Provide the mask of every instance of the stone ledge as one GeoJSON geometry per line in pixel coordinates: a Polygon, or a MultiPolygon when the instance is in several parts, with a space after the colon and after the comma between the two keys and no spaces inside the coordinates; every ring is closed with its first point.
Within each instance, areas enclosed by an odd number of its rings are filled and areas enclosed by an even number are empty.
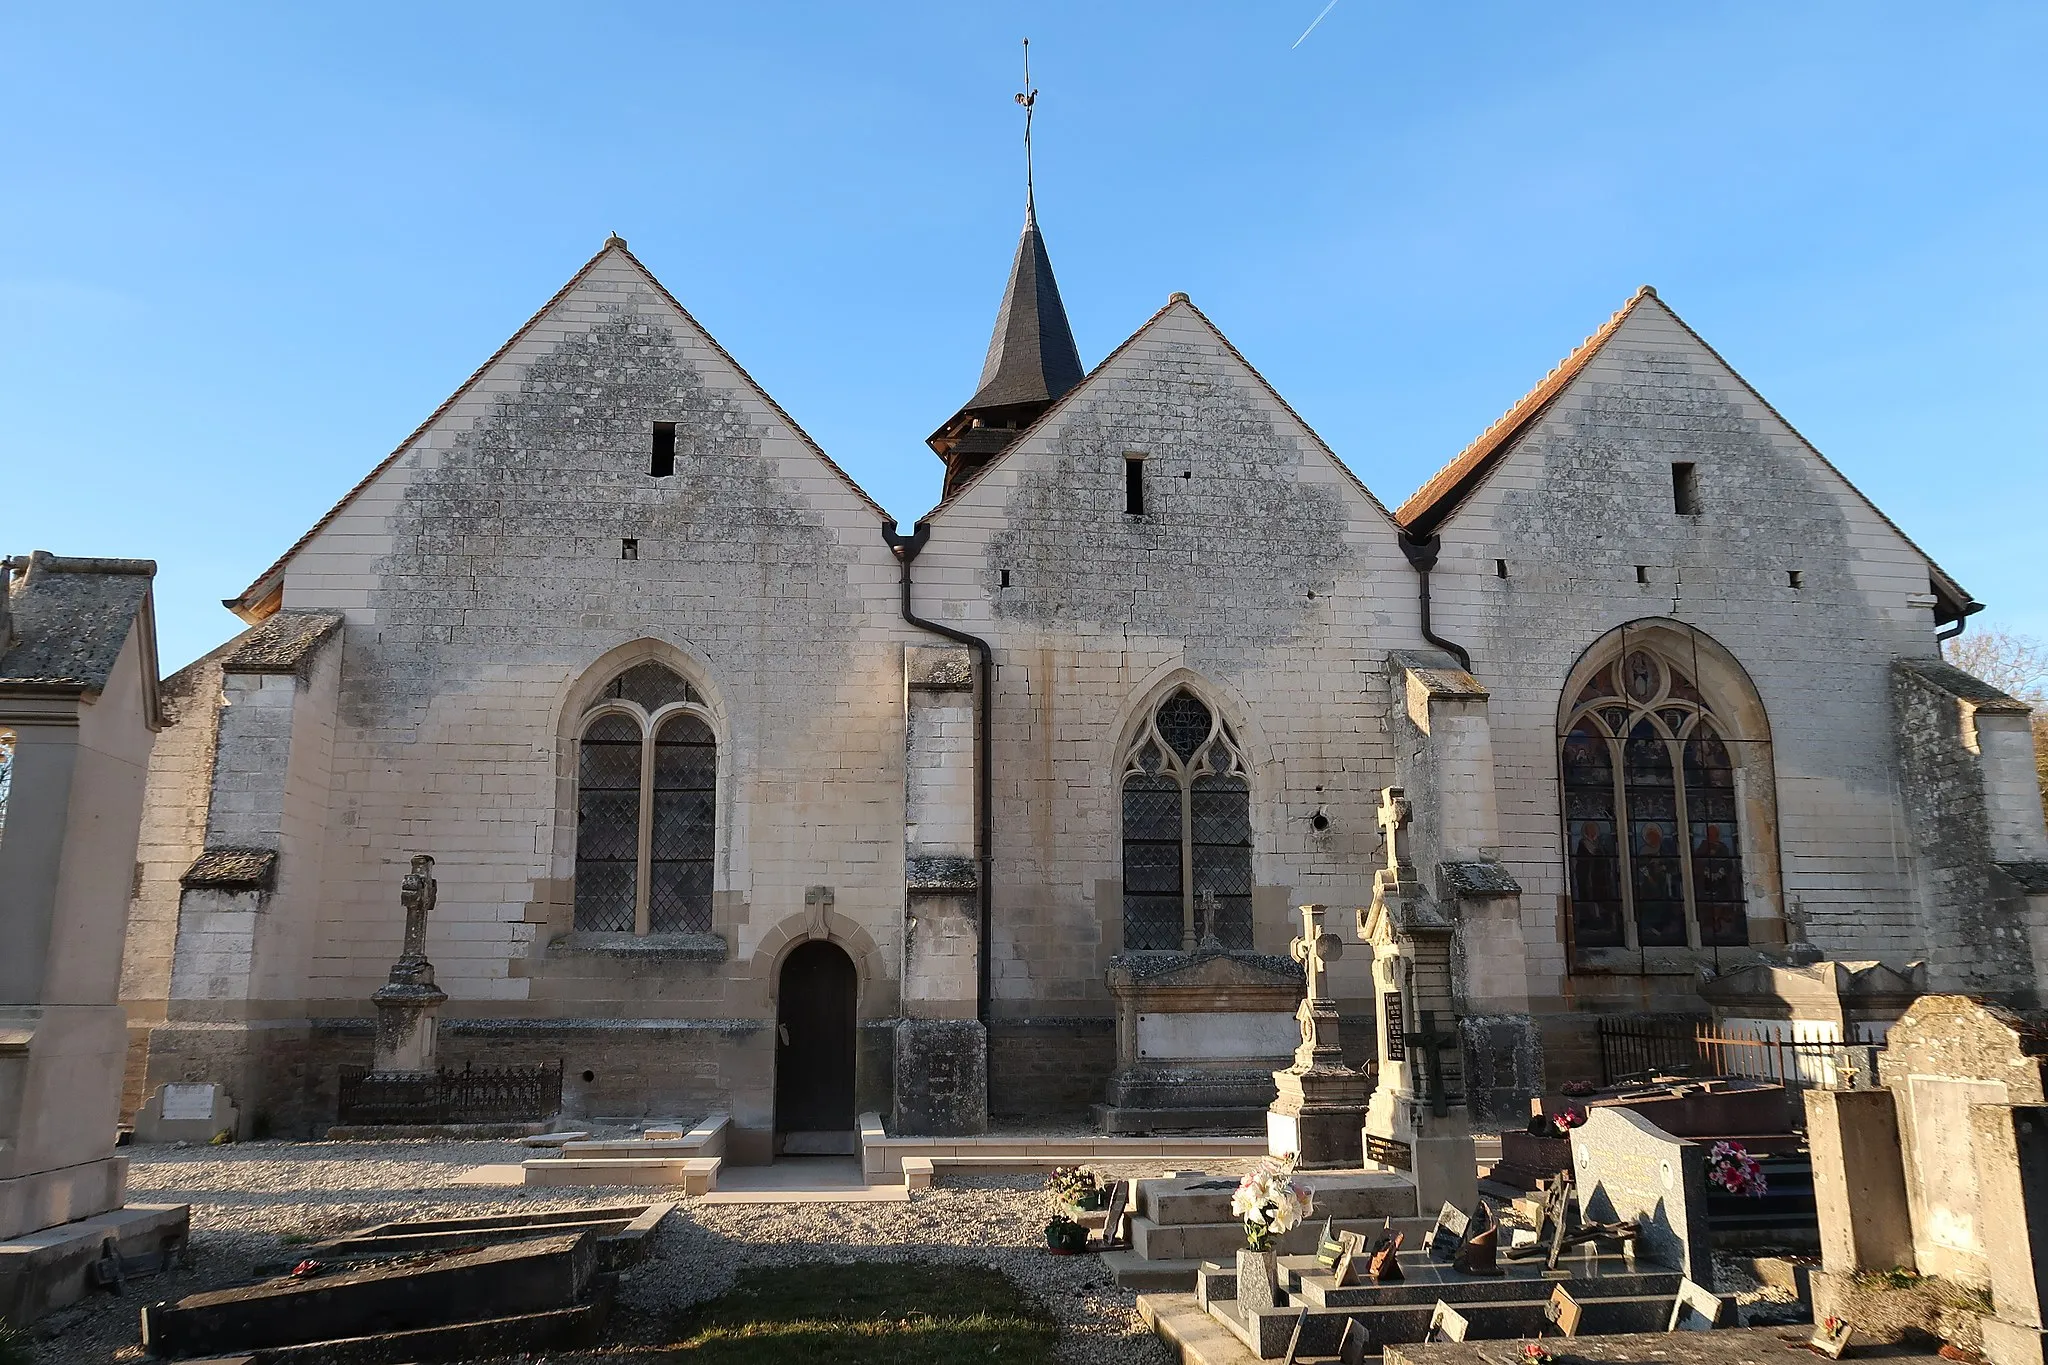
{"type": "Polygon", "coordinates": [[[710,933],[653,934],[643,936],[625,933],[573,932],[551,940],[546,951],[549,957],[591,956],[661,961],[724,962],[729,958],[729,946],[723,937],[710,933]]]}

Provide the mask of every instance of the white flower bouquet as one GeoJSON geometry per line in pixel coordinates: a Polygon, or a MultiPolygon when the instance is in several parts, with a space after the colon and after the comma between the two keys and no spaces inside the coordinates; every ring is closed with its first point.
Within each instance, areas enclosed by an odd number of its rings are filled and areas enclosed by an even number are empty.
{"type": "Polygon", "coordinates": [[[1232,1199],[1232,1213],[1243,1222],[1248,1245],[1255,1250],[1264,1250],[1273,1238],[1294,1228],[1313,1212],[1313,1200],[1309,1190],[1294,1179],[1295,1158],[1290,1155],[1285,1157],[1268,1157],[1252,1172],[1244,1177],[1232,1199]]]}

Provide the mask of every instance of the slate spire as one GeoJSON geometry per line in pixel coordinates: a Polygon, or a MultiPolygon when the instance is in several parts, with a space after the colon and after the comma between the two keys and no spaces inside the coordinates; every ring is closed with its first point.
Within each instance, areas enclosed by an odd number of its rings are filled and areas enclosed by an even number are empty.
{"type": "Polygon", "coordinates": [[[1030,128],[1036,92],[1029,86],[1027,45],[1026,90],[1016,97],[1026,114],[1027,213],[977,388],[966,404],[927,440],[948,466],[943,495],[948,496],[1011,442],[1014,437],[1080,381],[1083,370],[1036,216],[1030,157],[1030,128]]]}

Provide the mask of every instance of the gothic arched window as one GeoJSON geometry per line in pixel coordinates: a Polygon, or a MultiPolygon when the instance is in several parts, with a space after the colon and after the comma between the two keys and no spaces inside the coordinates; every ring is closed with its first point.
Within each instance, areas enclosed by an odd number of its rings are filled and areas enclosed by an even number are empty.
{"type": "Polygon", "coordinates": [[[1653,650],[1634,644],[1593,674],[1575,698],[1565,724],[1560,758],[1575,943],[1582,948],[1727,947],[1749,943],[1732,742],[1685,669],[1653,650]]]}
{"type": "Polygon", "coordinates": [[[1151,712],[1125,757],[1121,772],[1124,944],[1126,950],[1191,950],[1212,935],[1224,948],[1252,949],[1250,788],[1241,751],[1222,717],[1186,688],[1175,690],[1151,712]]]}
{"type": "Polygon", "coordinates": [[[609,683],[587,709],[579,739],[574,925],[578,931],[647,934],[709,932],[712,925],[712,873],[716,833],[716,741],[702,697],[685,680],[660,664],[648,662],[633,666],[609,683]]]}

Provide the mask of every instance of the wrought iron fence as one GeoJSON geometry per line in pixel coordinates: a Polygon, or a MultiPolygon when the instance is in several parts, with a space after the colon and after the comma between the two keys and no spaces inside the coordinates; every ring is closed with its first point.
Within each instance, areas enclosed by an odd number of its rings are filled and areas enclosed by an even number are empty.
{"type": "Polygon", "coordinates": [[[481,1067],[469,1064],[459,1071],[444,1069],[427,1076],[378,1076],[358,1064],[339,1068],[339,1122],[362,1125],[535,1122],[547,1119],[560,1109],[564,1065],[559,1063],[481,1067]]]}
{"type": "Polygon", "coordinates": [[[1791,1089],[1872,1089],[1878,1085],[1883,1043],[1874,1041],[1804,1040],[1781,1036],[1768,1027],[1718,1026],[1694,1019],[1646,1018],[1600,1018],[1599,1031],[1604,1079],[1609,1086],[1658,1074],[1682,1076],[1732,1076],[1782,1084],[1791,1089]]]}

